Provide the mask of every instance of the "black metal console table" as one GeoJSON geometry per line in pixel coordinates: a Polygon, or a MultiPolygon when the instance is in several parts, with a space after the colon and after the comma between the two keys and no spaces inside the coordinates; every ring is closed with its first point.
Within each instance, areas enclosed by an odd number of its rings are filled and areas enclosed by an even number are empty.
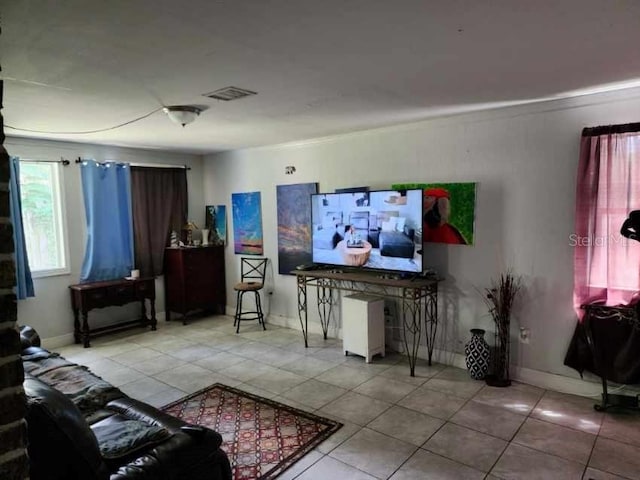
{"type": "Polygon", "coordinates": [[[402,307],[403,338],[408,358],[411,376],[415,376],[415,368],[422,331],[423,320],[426,328],[426,339],[428,354],[428,364],[431,365],[438,320],[437,301],[439,279],[418,277],[411,279],[393,278],[389,275],[380,275],[364,272],[344,272],[332,270],[297,270],[293,272],[297,277],[298,295],[298,312],[305,344],[308,348],[308,315],[307,286],[316,286],[319,317],[325,340],[327,336],[328,328],[334,302],[333,293],[336,290],[369,294],[382,297],[399,299],[402,307]]]}

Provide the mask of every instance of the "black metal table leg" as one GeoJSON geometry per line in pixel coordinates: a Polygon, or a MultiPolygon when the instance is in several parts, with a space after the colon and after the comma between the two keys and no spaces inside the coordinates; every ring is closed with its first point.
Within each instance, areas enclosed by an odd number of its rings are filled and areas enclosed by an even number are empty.
{"type": "Polygon", "coordinates": [[[307,282],[305,276],[297,276],[298,296],[298,313],[302,331],[306,349],[308,346],[308,324],[307,301],[307,282]]]}
{"type": "Polygon", "coordinates": [[[428,365],[431,366],[434,347],[437,330],[438,318],[437,293],[437,285],[433,285],[425,288],[425,319],[426,337],[428,356],[428,365]]]}
{"type": "Polygon", "coordinates": [[[422,320],[422,308],[420,291],[412,288],[404,288],[402,294],[402,309],[403,331],[403,339],[408,358],[410,370],[410,376],[415,377],[415,367],[417,360],[421,334],[422,320]]]}
{"type": "Polygon", "coordinates": [[[317,300],[319,317],[323,333],[324,339],[327,340],[328,328],[331,317],[333,304],[333,288],[334,286],[332,281],[327,279],[319,279],[316,285],[317,289],[317,300]]]}

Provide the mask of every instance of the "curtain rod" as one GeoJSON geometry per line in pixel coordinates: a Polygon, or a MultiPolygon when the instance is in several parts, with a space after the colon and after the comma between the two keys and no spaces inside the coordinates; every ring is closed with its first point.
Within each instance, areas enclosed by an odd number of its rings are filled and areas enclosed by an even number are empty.
{"type": "MultiPolygon", "coordinates": [[[[181,168],[187,170],[191,170],[191,167],[184,165],[177,165],[163,164],[149,163],[145,164],[139,163],[129,163],[129,166],[134,167],[160,168],[181,168]]],[[[115,160],[107,160],[104,162],[97,162],[100,163],[111,163],[109,162],[118,163],[123,163],[115,160]]],[[[75,161],[76,164],[80,164],[84,161],[82,158],[78,157],[75,161]]]]}
{"type": "Polygon", "coordinates": [[[37,163],[60,163],[64,166],[68,166],[70,164],[70,160],[63,158],[65,157],[60,157],[60,160],[52,160],[36,159],[32,159],[28,158],[20,159],[21,161],[37,163]]]}
{"type": "Polygon", "coordinates": [[[640,123],[633,123],[614,125],[607,125],[603,126],[591,127],[584,128],[582,132],[582,136],[595,136],[604,135],[619,134],[636,132],[640,132],[640,123]]]}

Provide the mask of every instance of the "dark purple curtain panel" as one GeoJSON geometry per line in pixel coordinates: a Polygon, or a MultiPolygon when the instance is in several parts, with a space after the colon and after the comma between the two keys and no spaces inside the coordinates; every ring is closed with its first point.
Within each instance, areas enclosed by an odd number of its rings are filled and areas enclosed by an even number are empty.
{"type": "Polygon", "coordinates": [[[186,168],[166,168],[132,167],[131,172],[135,267],[140,270],[142,276],[157,276],[163,273],[164,248],[168,246],[170,234],[173,229],[180,234],[182,226],[187,222],[188,198],[186,168]]]}

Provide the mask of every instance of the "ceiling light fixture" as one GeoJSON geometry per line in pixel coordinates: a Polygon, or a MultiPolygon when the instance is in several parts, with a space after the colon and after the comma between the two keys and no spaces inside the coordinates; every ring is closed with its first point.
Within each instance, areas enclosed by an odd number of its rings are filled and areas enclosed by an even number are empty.
{"type": "Polygon", "coordinates": [[[196,118],[201,113],[202,109],[192,106],[168,106],[163,108],[163,110],[168,116],[172,121],[183,126],[192,123],[196,118]]]}

